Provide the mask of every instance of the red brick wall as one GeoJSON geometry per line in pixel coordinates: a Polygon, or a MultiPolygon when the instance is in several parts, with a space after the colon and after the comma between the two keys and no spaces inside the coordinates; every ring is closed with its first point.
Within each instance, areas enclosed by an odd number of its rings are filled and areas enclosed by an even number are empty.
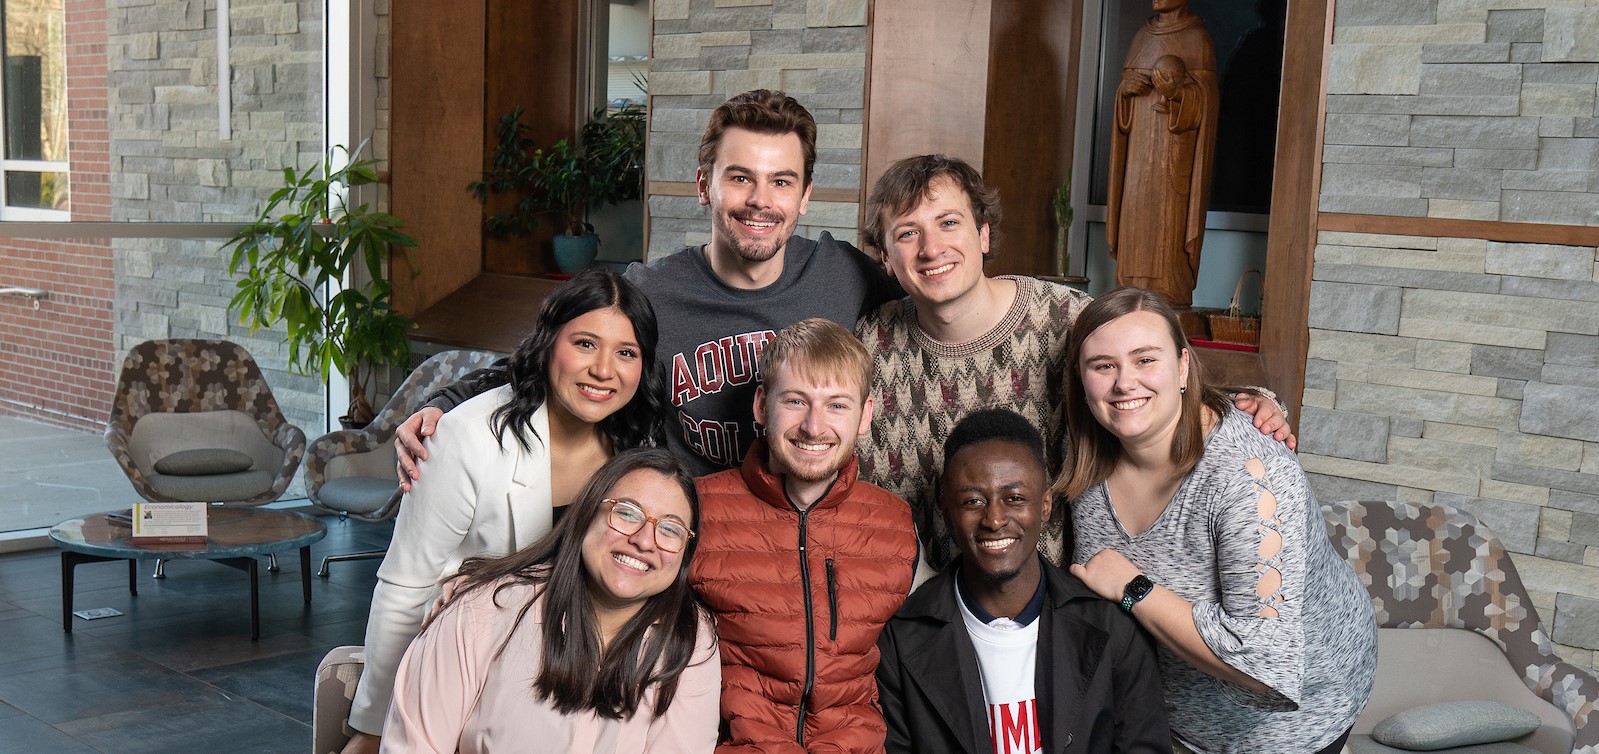
{"type": "MultiPolygon", "coordinates": [[[[118,355],[113,352],[113,302],[115,290],[111,244],[105,240],[30,241],[0,240],[0,284],[44,288],[51,294],[36,312],[24,299],[0,299],[0,414],[23,416],[37,421],[92,431],[98,430],[108,414],[118,355]]],[[[71,214],[77,221],[107,221],[111,219],[105,0],[65,0],[71,214]]]]}

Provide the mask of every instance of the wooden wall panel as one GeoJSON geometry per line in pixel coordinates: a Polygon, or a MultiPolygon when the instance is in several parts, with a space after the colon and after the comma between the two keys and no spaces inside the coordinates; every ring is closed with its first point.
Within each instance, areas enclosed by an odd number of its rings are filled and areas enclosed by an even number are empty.
{"type": "Polygon", "coordinates": [[[989,274],[1052,274],[1054,239],[1052,204],[1054,190],[1064,181],[1070,168],[1074,141],[1081,0],[997,0],[993,2],[988,84],[988,112],[981,165],[986,183],[999,191],[1002,209],[1002,246],[987,267],[989,274]]]}
{"type": "Polygon", "coordinates": [[[990,58],[990,2],[963,0],[876,0],[870,8],[866,130],[862,177],[862,201],[888,164],[903,157],[937,152],[957,155],[983,170],[985,117],[988,107],[988,62],[990,58]]]}
{"type": "Polygon", "coordinates": [[[1489,241],[1587,246],[1599,246],[1599,227],[1498,221],[1488,221],[1331,213],[1319,213],[1318,230],[1413,236],[1485,239],[1489,241]]]}
{"type": "Polygon", "coordinates": [[[1268,237],[1266,280],[1262,310],[1261,355],[1268,387],[1278,392],[1296,425],[1302,400],[1308,344],[1308,306],[1317,224],[1324,116],[1326,59],[1330,45],[1331,0],[1289,0],[1276,150],[1276,162],[1268,237]]]}
{"type": "MultiPolygon", "coordinates": [[[[500,118],[519,106],[524,109],[523,123],[531,128],[529,135],[538,146],[549,146],[561,138],[573,139],[577,133],[579,55],[585,53],[579,2],[531,3],[526,0],[487,0],[486,59],[487,76],[482,137],[485,158],[497,141],[496,128],[500,118]]],[[[530,236],[510,238],[485,237],[482,244],[482,267],[487,273],[538,274],[555,270],[549,240],[560,230],[558,218],[546,218],[544,224],[530,236]]],[[[479,216],[515,204],[514,198],[494,198],[479,216]]]]}
{"type": "Polygon", "coordinates": [[[390,195],[392,212],[406,223],[406,230],[420,242],[412,252],[422,273],[414,278],[406,254],[395,253],[392,262],[396,309],[415,316],[482,272],[480,207],[464,187],[480,176],[483,162],[484,82],[483,45],[485,26],[485,0],[455,0],[449,3],[401,0],[393,3],[392,14],[390,195]]]}

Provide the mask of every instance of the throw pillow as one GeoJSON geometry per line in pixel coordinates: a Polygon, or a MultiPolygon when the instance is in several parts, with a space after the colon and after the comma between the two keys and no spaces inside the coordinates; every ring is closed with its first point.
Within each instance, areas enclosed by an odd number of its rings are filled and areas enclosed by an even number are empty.
{"type": "Polygon", "coordinates": [[[214,449],[194,449],[175,452],[157,461],[154,465],[155,471],[161,474],[177,476],[201,476],[236,473],[248,470],[255,461],[250,456],[234,450],[218,448],[214,449]]]}
{"type": "Polygon", "coordinates": [[[1506,741],[1527,734],[1540,726],[1540,719],[1531,712],[1498,702],[1478,701],[1459,701],[1422,706],[1399,712],[1380,723],[1372,730],[1371,737],[1380,743],[1397,748],[1418,751],[1430,751],[1468,745],[1506,741]]]}

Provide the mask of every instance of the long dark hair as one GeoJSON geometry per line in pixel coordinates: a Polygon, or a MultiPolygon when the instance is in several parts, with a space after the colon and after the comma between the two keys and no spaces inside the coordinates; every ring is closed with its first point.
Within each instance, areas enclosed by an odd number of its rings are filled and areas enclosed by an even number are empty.
{"type": "Polygon", "coordinates": [[[1124,315],[1138,311],[1157,313],[1166,324],[1180,355],[1186,352],[1189,360],[1188,375],[1182,395],[1178,427],[1172,442],[1171,455],[1178,476],[1186,474],[1196,466],[1204,451],[1204,408],[1208,408],[1220,418],[1225,416],[1232,406],[1224,392],[1208,381],[1202,363],[1183,332],[1175,312],[1160,293],[1144,288],[1129,286],[1116,289],[1096,298],[1081,311],[1071,327],[1066,346],[1066,403],[1067,441],[1062,471],[1052,491],[1072,499],[1109,476],[1121,454],[1120,440],[1100,424],[1088,407],[1081,366],[1083,343],[1100,327],[1124,315]]]}
{"type": "Polygon", "coordinates": [[[597,424],[615,451],[648,445],[660,445],[664,440],[665,382],[661,366],[655,361],[658,329],[653,307],[638,288],[617,274],[598,269],[582,271],[545,299],[532,332],[525,337],[509,360],[507,374],[513,398],[492,414],[491,426],[502,447],[508,430],[525,450],[531,450],[531,440],[537,436],[532,427],[532,416],[547,400],[550,356],[562,327],[577,318],[597,309],[616,308],[630,321],[641,351],[642,375],[633,399],[597,424]]]}
{"type": "MultiPolygon", "coordinates": [[[[563,714],[594,713],[610,719],[627,719],[637,710],[647,688],[656,687],[654,715],[662,715],[673,700],[680,676],[692,658],[703,611],[687,580],[698,537],[691,537],[682,553],[676,577],[667,589],[649,598],[608,644],[602,647],[582,552],[583,540],[595,519],[608,513],[602,502],[623,477],[640,470],[652,470],[671,478],[685,495],[691,508],[691,530],[698,532],[700,509],[692,478],[666,449],[640,448],[620,453],[595,472],[554,530],[533,544],[504,558],[471,558],[462,563],[457,584],[436,615],[472,591],[494,585],[495,606],[504,590],[523,583],[543,586],[520,606],[514,626],[519,626],[537,599],[543,598],[542,666],[535,675],[534,694],[563,714]]],[[[511,640],[509,633],[496,652],[497,658],[511,640]]]]}

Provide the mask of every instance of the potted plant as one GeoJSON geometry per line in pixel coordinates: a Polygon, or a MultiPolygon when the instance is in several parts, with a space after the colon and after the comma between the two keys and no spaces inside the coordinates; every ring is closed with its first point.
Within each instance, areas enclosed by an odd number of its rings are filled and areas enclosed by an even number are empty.
{"type": "Polygon", "coordinates": [[[229,272],[241,276],[229,307],[252,332],[281,324],[287,336],[290,368],[304,374],[319,374],[325,382],[332,369],[350,376],[351,392],[348,419],[353,426],[364,426],[375,414],[367,391],[371,368],[405,363],[410,356],[406,332],[415,323],[391,309],[391,286],[383,276],[383,265],[391,246],[416,247],[416,241],[401,230],[402,221],[363,204],[351,206],[345,196],[350,189],[377,182],[376,160],[359,159],[365,142],[353,152],[336,145],[319,165],[299,173],[292,167],[283,169],[284,185],[272,194],[259,217],[223,246],[232,249],[229,272]],[[367,280],[359,285],[340,289],[352,268],[365,269],[367,280]]]}
{"type": "Polygon", "coordinates": [[[562,223],[562,233],[554,238],[556,265],[568,275],[585,268],[597,255],[599,240],[588,220],[590,211],[605,203],[615,204],[642,196],[645,117],[641,109],[629,105],[612,113],[600,107],[581,131],[581,148],[562,138],[547,148],[536,147],[521,119],[524,110],[519,107],[501,119],[497,129],[498,142],[491,153],[490,169],[483,172],[483,179],[468,186],[481,203],[491,194],[514,193],[521,197],[511,208],[491,214],[484,222],[485,230],[497,235],[519,235],[538,227],[545,216],[555,215],[562,223]]]}
{"type": "Polygon", "coordinates": [[[1073,220],[1073,209],[1071,199],[1071,190],[1072,176],[1070,170],[1052,198],[1051,211],[1055,224],[1054,275],[1049,279],[1086,292],[1088,277],[1069,275],[1069,233],[1073,220]]]}

